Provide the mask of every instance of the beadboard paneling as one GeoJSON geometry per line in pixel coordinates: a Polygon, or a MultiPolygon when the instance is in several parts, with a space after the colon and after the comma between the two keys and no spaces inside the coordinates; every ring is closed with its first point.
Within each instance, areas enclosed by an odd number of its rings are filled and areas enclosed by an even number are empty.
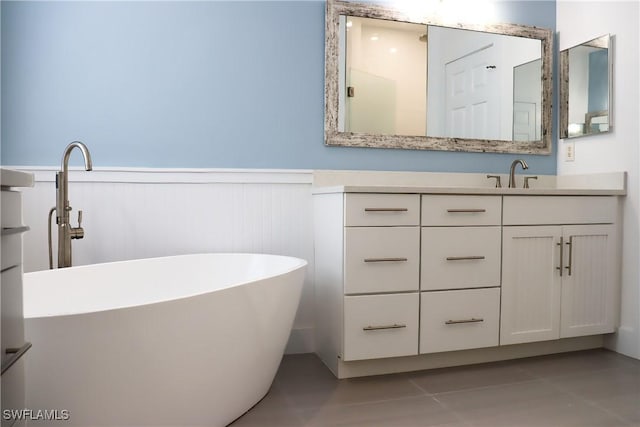
{"type": "MultiPolygon", "coordinates": [[[[270,177],[268,172],[261,171],[258,180],[252,172],[239,172],[233,180],[221,179],[218,172],[208,172],[211,178],[190,182],[171,182],[172,172],[156,173],[157,180],[145,178],[143,182],[122,182],[129,171],[103,172],[103,181],[82,179],[69,182],[72,225],[77,225],[77,210],[83,209],[84,240],[73,240],[73,264],[78,265],[152,257],[203,252],[246,252],[278,254],[300,257],[309,262],[301,301],[288,349],[289,352],[309,352],[314,350],[313,337],[313,235],[311,201],[311,173],[308,179],[291,179],[292,183],[283,182],[281,173],[270,177]]],[[[55,203],[55,185],[51,180],[55,173],[38,170],[35,187],[24,191],[24,220],[32,229],[24,235],[24,272],[48,269],[47,230],[47,212],[55,203]]],[[[54,265],[56,256],[56,227],[53,223],[54,265]]]]}

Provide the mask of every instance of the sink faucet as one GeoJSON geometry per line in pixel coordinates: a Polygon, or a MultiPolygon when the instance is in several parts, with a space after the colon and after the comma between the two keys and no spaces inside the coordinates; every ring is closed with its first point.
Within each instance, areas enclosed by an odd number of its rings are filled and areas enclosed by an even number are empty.
{"type": "Polygon", "coordinates": [[[508,188],[516,188],[515,175],[515,170],[517,165],[519,164],[521,165],[523,170],[529,169],[528,168],[527,162],[521,159],[517,159],[512,162],[510,169],[509,180],[508,188]]]}
{"type": "Polygon", "coordinates": [[[72,265],[71,239],[83,239],[85,230],[81,227],[82,217],[81,209],[78,214],[78,227],[72,227],[69,220],[69,213],[72,209],[69,203],[68,196],[68,164],[70,155],[74,148],[78,148],[81,152],[84,158],[85,170],[92,171],[92,161],[88,148],[82,142],[74,141],[67,146],[64,151],[61,166],[61,170],[56,173],[56,207],[51,209],[49,213],[49,252],[50,268],[53,268],[52,256],[51,231],[51,215],[55,209],[56,215],[56,222],[58,226],[58,268],[68,267],[72,265]]]}

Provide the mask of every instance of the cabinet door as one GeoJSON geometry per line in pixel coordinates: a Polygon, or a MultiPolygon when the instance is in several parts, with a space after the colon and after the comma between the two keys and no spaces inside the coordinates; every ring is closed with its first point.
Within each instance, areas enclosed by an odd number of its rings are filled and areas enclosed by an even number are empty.
{"type": "Polygon", "coordinates": [[[560,272],[560,245],[561,227],[555,226],[503,227],[503,244],[501,322],[500,345],[556,339],[559,338],[561,281],[560,272]]]}
{"type": "Polygon", "coordinates": [[[561,320],[561,338],[614,332],[616,323],[616,285],[615,268],[616,258],[615,225],[577,225],[563,227],[563,239],[565,244],[563,281],[562,285],[561,320]]]}

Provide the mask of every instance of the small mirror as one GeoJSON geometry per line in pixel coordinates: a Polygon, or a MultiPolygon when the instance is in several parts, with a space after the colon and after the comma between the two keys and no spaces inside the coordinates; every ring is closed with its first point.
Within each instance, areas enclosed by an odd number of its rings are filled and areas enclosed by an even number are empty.
{"type": "Polygon", "coordinates": [[[560,110],[561,138],[570,138],[591,135],[612,131],[612,48],[610,35],[605,35],[600,37],[570,48],[560,52],[561,79],[560,84],[560,110]]]}

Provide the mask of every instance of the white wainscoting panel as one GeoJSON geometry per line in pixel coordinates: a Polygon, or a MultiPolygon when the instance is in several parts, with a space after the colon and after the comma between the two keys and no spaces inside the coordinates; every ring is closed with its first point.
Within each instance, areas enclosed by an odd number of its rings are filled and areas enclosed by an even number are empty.
{"type": "MultiPolygon", "coordinates": [[[[78,265],[201,252],[249,252],[287,255],[302,258],[309,262],[302,297],[287,351],[291,353],[314,351],[313,329],[314,325],[313,242],[311,174],[298,171],[294,173],[235,171],[231,180],[229,173],[198,171],[198,180],[185,179],[183,170],[172,183],[172,171],[144,174],[144,179],[131,179],[131,170],[101,171],[100,179],[86,179],[92,172],[74,173],[69,183],[72,225],[77,226],[77,210],[83,210],[84,240],[73,240],[73,264],[78,265]]],[[[30,272],[48,268],[47,217],[49,209],[55,205],[55,169],[36,171],[36,186],[24,191],[24,220],[32,229],[24,235],[24,270],[30,272]]],[[[57,231],[54,218],[53,231],[54,266],[56,262],[57,231]]]]}

